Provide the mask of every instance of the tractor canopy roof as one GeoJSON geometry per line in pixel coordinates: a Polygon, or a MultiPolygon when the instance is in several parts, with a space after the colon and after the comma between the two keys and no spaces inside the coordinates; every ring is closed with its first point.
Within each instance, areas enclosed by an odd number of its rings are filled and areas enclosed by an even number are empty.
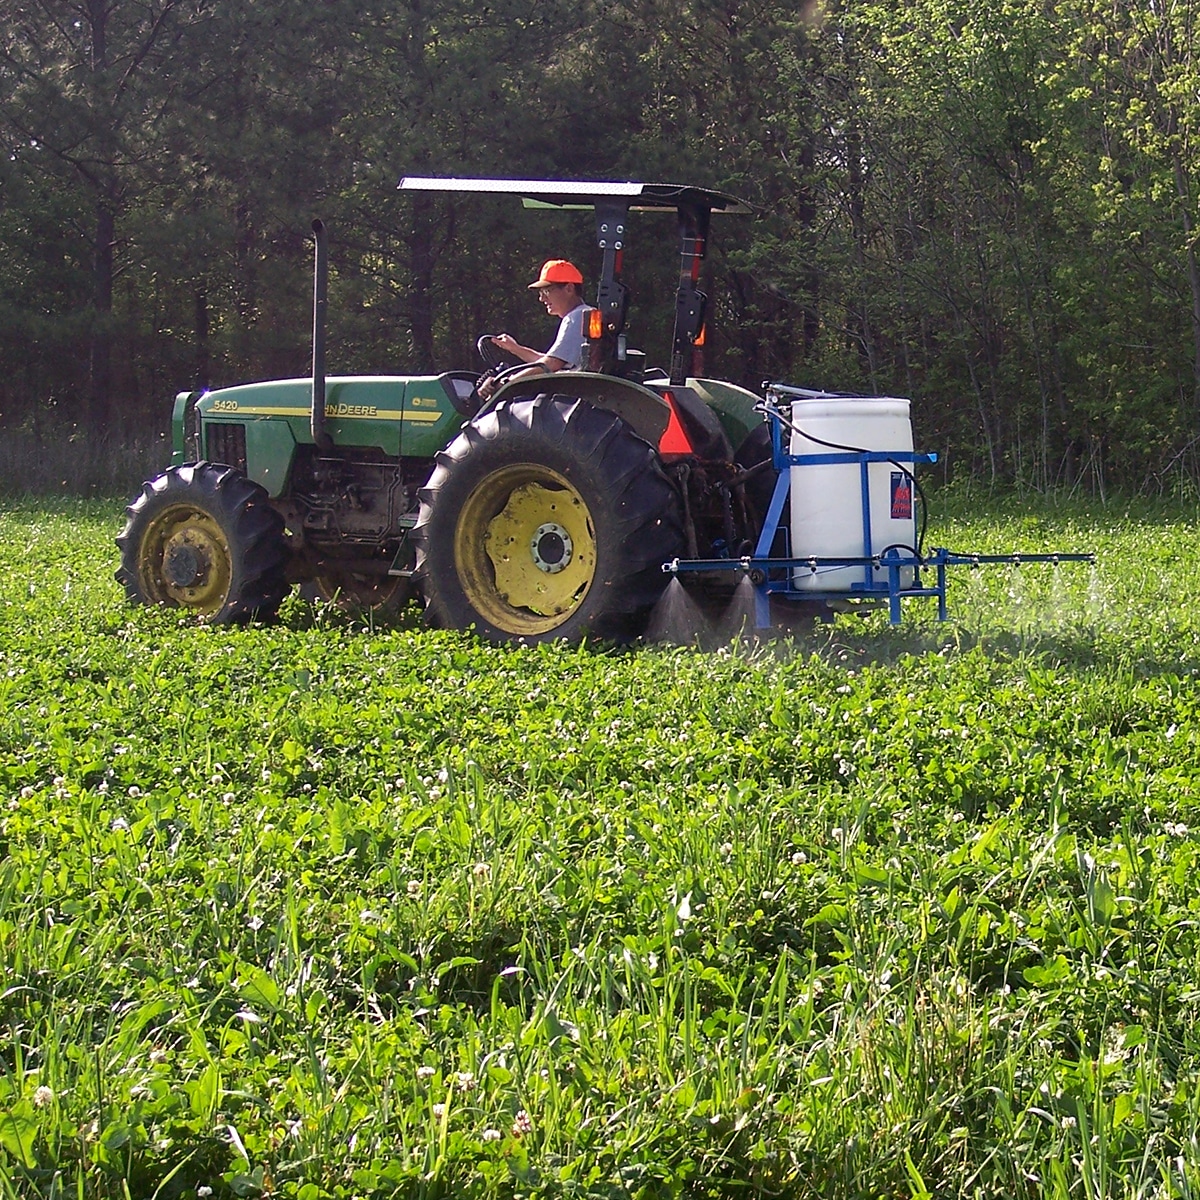
{"type": "Polygon", "coordinates": [[[707,188],[670,183],[449,178],[406,176],[398,182],[401,190],[494,194],[518,196],[529,208],[590,209],[607,201],[625,202],[632,211],[677,211],[683,208],[697,208],[714,212],[747,214],[755,211],[749,204],[729,194],[707,188]]]}
{"type": "Polygon", "coordinates": [[[753,207],[731,195],[706,188],[679,184],[602,181],[471,179],[406,176],[399,181],[400,190],[519,196],[528,208],[594,210],[597,247],[603,252],[594,305],[602,320],[602,333],[588,336],[600,346],[601,372],[623,374],[629,369],[623,334],[630,293],[619,277],[626,243],[628,212],[641,210],[674,212],[679,222],[680,271],[675,300],[675,320],[669,372],[671,386],[682,386],[706,339],[704,320],[708,295],[697,286],[707,248],[711,213],[753,213],[753,207]]]}

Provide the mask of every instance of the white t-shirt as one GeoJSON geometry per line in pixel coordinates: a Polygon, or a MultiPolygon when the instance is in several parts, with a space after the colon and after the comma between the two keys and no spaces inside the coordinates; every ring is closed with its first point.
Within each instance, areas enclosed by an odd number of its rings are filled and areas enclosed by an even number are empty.
{"type": "Polygon", "coordinates": [[[589,306],[582,302],[562,318],[554,342],[544,355],[562,360],[565,365],[564,369],[573,370],[581,369],[583,357],[584,340],[584,321],[587,313],[591,311],[589,306]]]}

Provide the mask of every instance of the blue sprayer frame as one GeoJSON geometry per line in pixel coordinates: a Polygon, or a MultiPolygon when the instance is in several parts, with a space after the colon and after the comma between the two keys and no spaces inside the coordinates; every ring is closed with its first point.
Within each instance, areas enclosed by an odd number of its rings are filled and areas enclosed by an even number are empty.
{"type": "Polygon", "coordinates": [[[774,596],[789,601],[887,601],[891,625],[900,624],[902,600],[917,597],[936,597],[939,622],[948,617],[946,594],[947,567],[958,565],[977,567],[981,564],[1082,561],[1095,563],[1094,553],[1063,552],[1035,554],[982,555],[939,548],[922,555],[919,547],[891,546],[872,554],[869,472],[871,463],[913,464],[936,463],[937,453],[835,450],[827,453],[794,455],[784,449],[783,434],[784,420],[775,401],[787,395],[819,397],[827,394],[771,384],[762,408],[771,427],[772,465],[779,474],[754,552],[741,558],[677,559],[663,565],[663,571],[676,576],[692,572],[736,570],[748,575],[755,589],[755,627],[762,630],[771,627],[770,598],[774,596]],[[792,557],[786,544],[784,557],[771,556],[790,491],[792,466],[859,464],[861,481],[862,555],[792,557]],[[799,589],[794,586],[795,571],[807,568],[814,574],[822,568],[842,568],[862,566],[864,578],[839,591],[799,589]],[[934,570],[936,583],[923,584],[921,570],[934,570]],[[913,572],[910,585],[902,585],[902,572],[913,572]],[[876,579],[877,570],[886,570],[886,579],[876,579]]]}

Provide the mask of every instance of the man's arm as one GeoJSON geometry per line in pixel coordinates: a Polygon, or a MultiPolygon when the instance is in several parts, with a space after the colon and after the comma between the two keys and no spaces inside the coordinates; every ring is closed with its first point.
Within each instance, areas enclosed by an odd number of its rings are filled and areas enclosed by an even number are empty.
{"type": "Polygon", "coordinates": [[[543,352],[520,344],[510,334],[504,333],[491,337],[492,342],[499,348],[526,363],[531,363],[543,357],[543,352]]]}
{"type": "MultiPolygon", "coordinates": [[[[536,378],[540,376],[552,374],[563,369],[568,365],[563,359],[548,355],[539,355],[537,360],[528,367],[510,376],[504,381],[505,385],[520,380],[536,378]]],[[[489,398],[495,387],[495,380],[489,377],[479,388],[480,395],[485,399],[489,398]]]]}
{"type": "Polygon", "coordinates": [[[510,381],[531,378],[545,374],[551,374],[563,370],[567,365],[564,360],[550,355],[545,354],[539,356],[537,361],[532,363],[528,369],[521,371],[510,377],[510,381]]]}

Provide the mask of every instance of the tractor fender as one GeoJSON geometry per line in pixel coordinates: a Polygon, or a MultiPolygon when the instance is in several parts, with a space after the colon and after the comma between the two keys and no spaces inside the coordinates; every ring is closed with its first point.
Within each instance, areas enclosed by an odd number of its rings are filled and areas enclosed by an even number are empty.
{"type": "Polygon", "coordinates": [[[501,388],[480,411],[479,416],[490,411],[500,399],[528,398],[541,393],[550,393],[566,395],[584,400],[596,407],[611,412],[620,418],[653,447],[658,447],[669,424],[671,409],[663,398],[643,385],[618,377],[578,371],[560,371],[552,375],[522,380],[501,388]]]}

